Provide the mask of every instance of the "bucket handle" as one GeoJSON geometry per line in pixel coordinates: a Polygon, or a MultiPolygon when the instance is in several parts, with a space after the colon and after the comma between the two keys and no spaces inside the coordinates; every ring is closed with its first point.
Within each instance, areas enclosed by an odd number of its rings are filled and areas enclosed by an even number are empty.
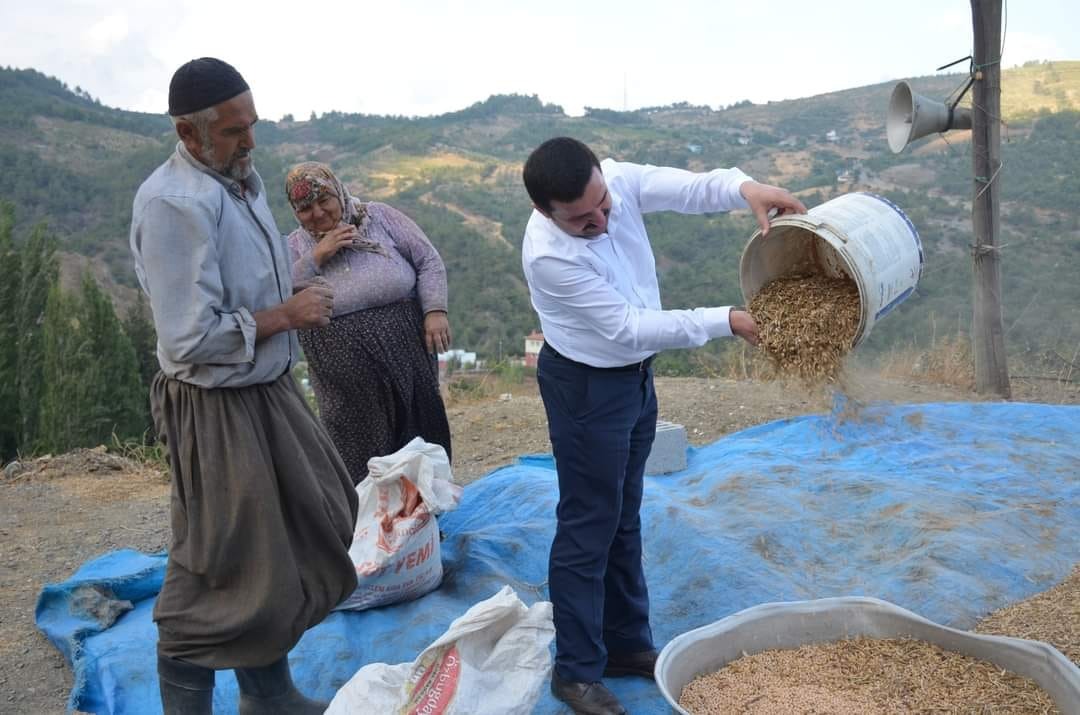
{"type": "Polygon", "coordinates": [[[819,224],[819,228],[827,230],[842,242],[846,244],[848,241],[847,235],[843,232],[837,229],[830,224],[822,220],[819,224]]]}

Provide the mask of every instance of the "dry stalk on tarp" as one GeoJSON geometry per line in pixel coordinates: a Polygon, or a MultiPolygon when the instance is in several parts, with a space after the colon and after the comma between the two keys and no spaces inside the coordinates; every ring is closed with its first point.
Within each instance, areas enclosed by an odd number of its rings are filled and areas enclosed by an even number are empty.
{"type": "Polygon", "coordinates": [[[1050,589],[996,611],[979,622],[973,630],[980,633],[1002,635],[1047,642],[1080,666],[1080,563],[1064,581],[1050,589]]]}

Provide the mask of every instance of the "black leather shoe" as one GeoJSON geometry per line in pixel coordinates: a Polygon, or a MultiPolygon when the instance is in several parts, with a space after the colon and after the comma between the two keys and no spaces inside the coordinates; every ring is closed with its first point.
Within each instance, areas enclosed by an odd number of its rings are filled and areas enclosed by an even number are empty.
{"type": "Polygon", "coordinates": [[[622,654],[609,654],[607,664],[604,671],[604,677],[638,676],[650,679],[655,679],[654,673],[658,654],[656,650],[643,651],[645,652],[622,654]]]}
{"type": "Polygon", "coordinates": [[[626,711],[613,693],[600,682],[588,683],[568,681],[553,673],[551,683],[551,690],[554,697],[566,704],[578,715],[626,715],[626,711]]]}

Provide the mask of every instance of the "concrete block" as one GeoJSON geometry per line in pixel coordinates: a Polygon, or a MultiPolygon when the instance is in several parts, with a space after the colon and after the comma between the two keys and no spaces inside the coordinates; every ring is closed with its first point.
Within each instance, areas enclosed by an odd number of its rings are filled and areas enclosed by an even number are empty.
{"type": "Polygon", "coordinates": [[[645,474],[651,476],[666,474],[682,470],[687,467],[687,449],[688,445],[686,429],[683,425],[658,420],[655,438],[650,455],[646,463],[645,474]]]}

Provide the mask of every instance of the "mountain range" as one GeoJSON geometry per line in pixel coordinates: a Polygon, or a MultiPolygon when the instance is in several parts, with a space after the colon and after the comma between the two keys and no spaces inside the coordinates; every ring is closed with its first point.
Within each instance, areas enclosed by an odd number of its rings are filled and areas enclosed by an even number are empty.
{"type": "MultiPolygon", "coordinates": [[[[889,198],[906,212],[921,233],[927,265],[916,293],[876,327],[864,350],[877,354],[902,345],[928,347],[941,337],[968,333],[971,319],[971,201],[974,185],[969,131],[924,139],[897,156],[886,147],[884,120],[892,82],[794,100],[714,108],[681,104],[627,111],[587,107],[584,116],[573,116],[533,95],[496,95],[457,112],[422,118],[330,113],[298,120],[290,116],[257,124],[255,158],[281,232],[296,226],[283,194],[284,173],[296,161],[317,160],[330,164],[358,198],[389,202],[415,219],[443,255],[450,281],[450,311],[456,346],[490,357],[522,353],[524,336],[537,327],[520,267],[520,241],[531,207],[521,183],[521,165],[531,149],[550,136],[571,135],[588,143],[602,157],[698,170],[737,165],[757,180],[787,187],[811,206],[850,191],[869,191],[889,198]]],[[[18,237],[43,220],[60,240],[68,282],[88,268],[121,308],[132,302],[136,286],[127,244],[133,195],[140,183],[167,157],[176,141],[168,117],[105,107],[87,91],[35,71],[0,68],[0,200],[15,204],[18,237]]],[[[1033,62],[1002,73],[1001,250],[1006,338],[1011,360],[1046,365],[1075,360],[1080,341],[1080,284],[1071,273],[1080,244],[1080,72],[1080,62],[1033,62]]],[[[747,212],[701,217],[653,214],[647,221],[654,245],[665,307],[739,304],[738,259],[755,226],[747,212]]],[[[955,95],[968,78],[963,73],[908,78],[917,93],[943,101],[955,95]]],[[[694,350],[667,358],[671,372],[692,371],[694,350]]]]}

